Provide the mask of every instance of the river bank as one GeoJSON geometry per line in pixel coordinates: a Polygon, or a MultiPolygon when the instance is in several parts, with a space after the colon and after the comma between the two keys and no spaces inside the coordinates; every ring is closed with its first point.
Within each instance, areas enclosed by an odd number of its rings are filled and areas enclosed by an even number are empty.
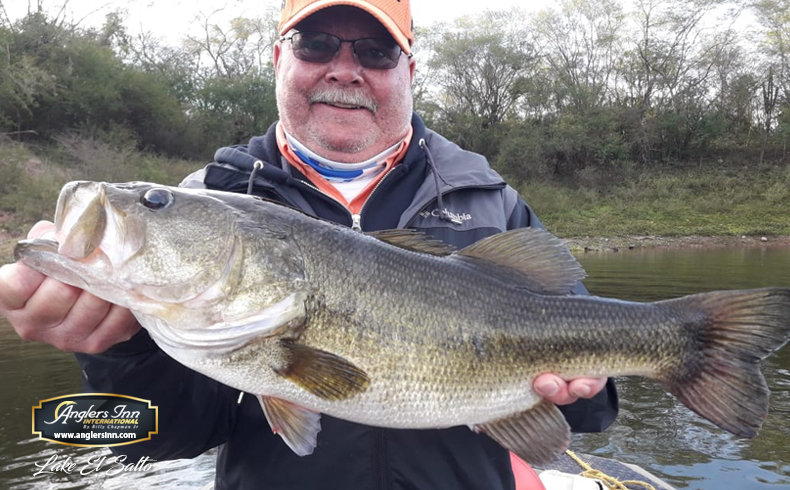
{"type": "Polygon", "coordinates": [[[715,248],[738,247],[790,247],[790,236],[786,235],[770,236],[750,236],[743,235],[739,236],[636,236],[614,237],[574,237],[562,239],[573,253],[616,253],[630,250],[652,248],[715,248]]]}

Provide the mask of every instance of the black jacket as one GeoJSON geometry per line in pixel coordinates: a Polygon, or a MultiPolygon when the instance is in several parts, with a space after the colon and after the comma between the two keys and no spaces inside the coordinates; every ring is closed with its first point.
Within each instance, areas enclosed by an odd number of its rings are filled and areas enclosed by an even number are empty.
{"type": "MultiPolygon", "coordinates": [[[[147,456],[156,459],[190,458],[219,445],[216,479],[216,489],[502,489],[514,489],[508,452],[484,435],[475,434],[465,426],[439,430],[395,430],[360,425],[324,415],[316,449],[310,456],[298,457],[270,429],[255,397],[246,394],[238,404],[239,392],[184,367],[163,354],[143,331],[127,342],[119,344],[100,355],[78,355],[89,391],[119,393],[149,399],[160,408],[159,432],[151,441],[113,448],[132,457],[147,456]]],[[[506,229],[541,225],[536,216],[481,156],[463,150],[428,129],[415,114],[413,139],[405,157],[379,184],[358,216],[354,217],[339,203],[317,190],[279,155],[273,126],[266,135],[251,139],[248,145],[219,149],[212,164],[188,177],[181,185],[247,192],[256,163],[251,189],[254,193],[295,206],[312,215],[367,231],[407,227],[421,230],[459,248],[506,229]]],[[[583,400],[562,409],[574,431],[601,431],[613,421],[617,412],[617,394],[611,381],[605,390],[592,400],[583,400]]],[[[576,292],[586,292],[580,284],[576,292]]]]}

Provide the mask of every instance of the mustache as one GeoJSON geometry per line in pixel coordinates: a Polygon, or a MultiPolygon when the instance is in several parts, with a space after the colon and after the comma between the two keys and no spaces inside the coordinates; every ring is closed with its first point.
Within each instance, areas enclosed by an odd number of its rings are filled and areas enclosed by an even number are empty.
{"type": "Polygon", "coordinates": [[[320,89],[313,92],[307,97],[310,104],[316,103],[339,104],[361,107],[369,110],[375,114],[377,110],[377,104],[372,98],[361,92],[345,89],[330,88],[326,89],[320,89]]]}

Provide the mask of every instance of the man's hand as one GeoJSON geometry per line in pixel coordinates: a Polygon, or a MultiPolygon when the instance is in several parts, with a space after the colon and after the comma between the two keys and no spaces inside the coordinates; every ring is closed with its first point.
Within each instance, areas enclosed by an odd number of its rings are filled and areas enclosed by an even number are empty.
{"type": "Polygon", "coordinates": [[[565,380],[558,376],[551,374],[541,374],[533,381],[533,389],[540,395],[552,403],[559,405],[566,405],[576,401],[580,398],[591,398],[600,392],[606,384],[608,378],[577,378],[570,380],[565,380]]]}
{"type": "MultiPolygon", "coordinates": [[[[43,275],[19,263],[0,266],[0,315],[5,316],[22,339],[46,342],[62,350],[89,353],[103,352],[113,345],[131,338],[141,327],[128,310],[102,300],[80,289],[59,282],[43,275]]],[[[30,239],[53,233],[54,225],[50,222],[42,221],[33,226],[28,235],[30,239]]]]}

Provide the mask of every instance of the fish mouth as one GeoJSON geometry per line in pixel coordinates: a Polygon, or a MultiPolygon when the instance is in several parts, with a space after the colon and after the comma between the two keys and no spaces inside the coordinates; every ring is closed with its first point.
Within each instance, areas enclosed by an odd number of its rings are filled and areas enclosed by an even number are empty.
{"type": "Polygon", "coordinates": [[[75,260],[87,259],[97,255],[103,255],[114,265],[119,264],[142,247],[145,235],[141,233],[131,234],[131,240],[127,233],[130,226],[126,214],[115,207],[108,197],[107,184],[100,182],[77,181],[68,183],[61,192],[58,199],[55,216],[55,239],[58,243],[58,253],[75,260]]]}
{"type": "Polygon", "coordinates": [[[106,205],[106,194],[103,187],[89,182],[71,182],[64,187],[59,197],[55,215],[56,239],[59,244],[57,253],[75,259],[82,259],[93,253],[102,241],[107,224],[106,205]]]}

